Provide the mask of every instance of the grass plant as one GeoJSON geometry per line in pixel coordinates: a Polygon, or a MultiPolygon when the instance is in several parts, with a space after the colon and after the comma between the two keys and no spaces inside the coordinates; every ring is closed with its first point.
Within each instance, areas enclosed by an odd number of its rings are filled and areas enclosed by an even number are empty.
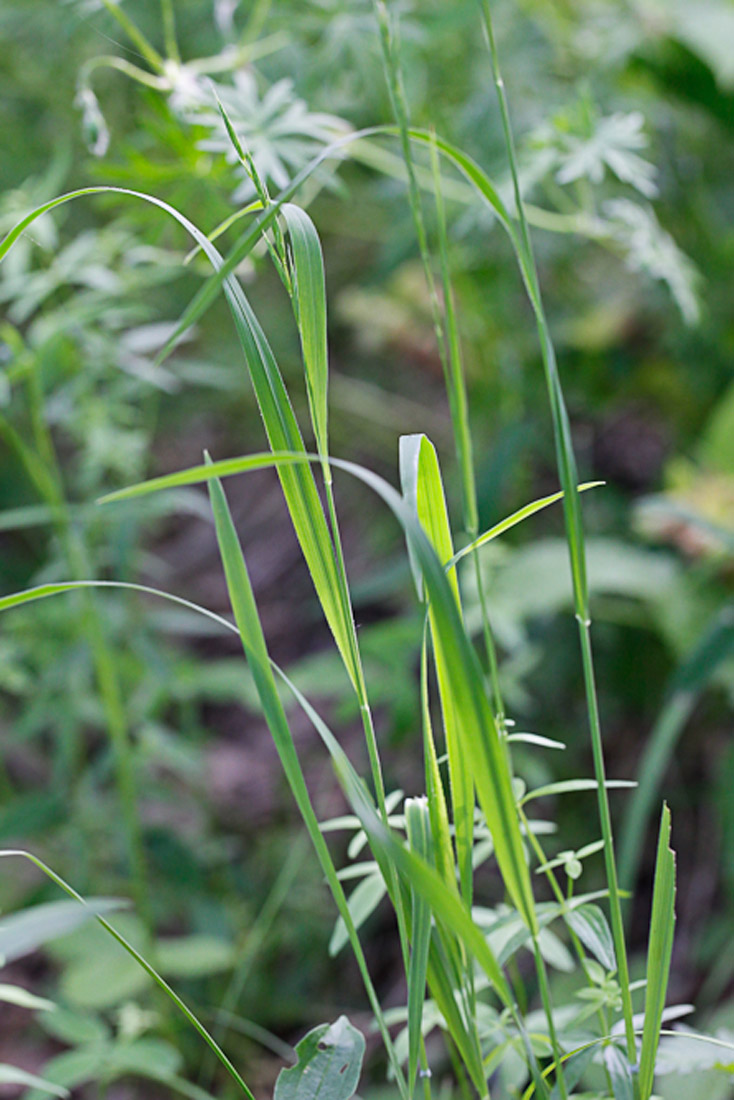
{"type": "MultiPolygon", "coordinates": [[[[413,128],[404,91],[397,26],[385,3],[376,4],[388,84],[398,125],[343,139],[332,153],[377,134],[398,136],[453,423],[464,515],[458,536],[452,528],[437,451],[425,435],[404,435],[399,444],[400,491],[369,470],[331,455],[329,436],[327,309],[323,253],[316,225],[297,200],[300,187],[330,152],[321,154],[273,199],[223,107],[218,106],[241,164],[250,176],[258,199],[248,208],[251,224],[226,258],[186,216],[155,196],[119,188],[84,188],[45,203],[19,222],[0,246],[0,259],[40,215],[72,200],[109,192],[153,204],[180,224],[216,270],[181,319],[179,334],[200,317],[221,288],[226,298],[265,428],[269,451],[203,463],[111,493],[102,500],[104,507],[175,487],[208,484],[216,536],[236,625],[197,608],[238,635],[280,760],[359,970],[398,1095],[409,1100],[419,1087],[425,1100],[444,1094],[440,1081],[448,1075],[452,1094],[561,1100],[573,1094],[620,1100],[650,1100],[665,1007],[674,923],[675,871],[667,807],[660,826],[646,976],[641,986],[630,978],[609,800],[596,689],[581,493],[573,440],[521,190],[508,102],[488,0],[480,8],[514,193],[511,209],[491,179],[469,156],[434,133],[413,128]],[[507,231],[535,319],[553,426],[560,489],[480,534],[468,404],[461,357],[461,321],[452,292],[450,240],[443,194],[444,168],[458,173],[507,231]],[[514,732],[504,702],[481,559],[482,547],[541,509],[557,502],[563,506],[594,773],[527,791],[512,758],[517,742],[543,753],[554,744],[545,737],[514,732]],[[338,522],[337,489],[344,474],[362,483],[394,515],[406,541],[423,618],[420,685],[424,790],[406,799],[396,822],[386,784],[338,522]],[[358,703],[369,766],[368,778],[359,775],[334,732],[270,656],[243,548],[226,499],[223,478],[263,468],[274,468],[318,600],[358,703]],[[293,694],[319,735],[371,857],[365,864],[393,905],[405,980],[404,1036],[397,1035],[370,973],[359,930],[366,914],[348,894],[310,795],[283,700],[283,691],[293,694]],[[288,295],[301,346],[309,422],[301,426],[269,341],[235,273],[241,261],[263,238],[288,295]],[[543,823],[531,816],[532,801],[571,792],[596,792],[600,828],[554,859],[545,849],[543,823]],[[481,599],[482,653],[467,630],[462,603],[462,570],[470,564],[481,599]],[[602,850],[606,883],[600,891],[575,893],[584,860],[602,850]],[[560,1006],[551,971],[568,958],[578,981],[569,1000],[560,1006]],[[492,868],[480,891],[494,896],[493,908],[477,905],[477,871],[488,862],[492,868]],[[424,207],[430,187],[437,238],[432,242],[424,207]],[[445,1037],[446,1055],[437,1054],[428,1038],[436,1026],[445,1037]],[[635,1014],[633,997],[645,987],[642,1020],[635,1014]],[[316,441],[313,454],[305,445],[305,432],[316,441]]],[[[280,1075],[275,1098],[311,1096],[304,1074],[309,1067],[329,1100],[348,1100],[357,1087],[363,1044],[350,1025],[337,1021],[299,1049],[299,1066],[280,1075]]],[[[118,757],[121,789],[142,908],[144,874],[137,836],[135,798],[126,766],[126,729],[112,659],[100,638],[99,673],[118,757]]],[[[145,957],[100,914],[97,919],[139,963],[209,1046],[236,1092],[253,1099],[245,1080],[216,1039],[145,957]]],[[[118,4],[104,3],[157,74],[178,59],[173,3],[163,3],[167,60],[151,45],[118,4]]],[[[70,582],[47,584],[0,599],[0,611],[84,587],[74,567],[70,582]]],[[[26,858],[80,903],[77,892],[33,855],[26,858]]],[[[48,455],[53,446],[46,432],[39,439],[48,455]]]]}

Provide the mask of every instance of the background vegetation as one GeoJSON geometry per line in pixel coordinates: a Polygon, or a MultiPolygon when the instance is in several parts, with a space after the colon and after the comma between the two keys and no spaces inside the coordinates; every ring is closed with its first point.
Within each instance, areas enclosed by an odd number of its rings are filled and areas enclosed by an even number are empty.
{"type": "MultiPolygon", "coordinates": [[[[734,79],[731,0],[683,1],[499,3],[497,19],[526,195],[583,478],[607,481],[584,500],[608,768],[613,779],[642,775],[642,796],[613,795],[622,841],[622,885],[641,884],[629,922],[642,955],[655,847],[642,809],[646,783],[671,803],[681,884],[671,993],[725,1028],[734,974],[734,817],[731,706],[734,689],[732,288],[734,79]]],[[[136,910],[117,919],[134,944],[156,929],[160,968],[219,1031],[250,1083],[269,1089],[287,1046],[322,1018],[369,1019],[352,963],[327,951],[334,923],[316,862],[309,858],[239,648],[190,613],[114,590],[91,599],[77,593],[2,616],[0,844],[30,846],[85,895],[134,895],[136,910]],[[142,835],[123,827],[133,788],[141,807],[142,835]],[[144,861],[154,892],[128,874],[144,861]]],[[[100,512],[93,502],[101,493],[200,461],[263,448],[262,428],[223,303],[216,302],[162,365],[155,360],[208,270],[178,228],[147,206],[109,195],[64,207],[36,223],[0,267],[0,396],[0,548],[3,592],[86,575],[154,584],[226,614],[229,606],[206,497],[193,488],[100,512]]],[[[208,75],[274,195],[317,151],[354,129],[393,120],[372,3],[194,0],[176,5],[176,50],[158,5],[129,0],[119,7],[171,61],[160,72],[103,3],[5,0],[0,10],[0,231],[58,192],[103,182],[153,193],[212,230],[257,195],[235,158],[204,75],[208,75]]],[[[309,182],[305,200],[323,239],[330,310],[332,451],[396,480],[398,434],[425,431],[439,448],[453,513],[462,511],[439,354],[396,144],[359,142],[309,182]]],[[[550,420],[531,317],[504,238],[447,177],[446,200],[474,435],[482,531],[526,501],[557,489],[550,420]]],[[[146,1058],[209,1084],[213,1070],[153,993],[147,980],[99,931],[86,928],[8,966],[8,978],[64,1005],[29,1029],[27,1007],[3,1008],[0,1058],[38,1072],[53,1057],[75,1058],[91,1079],[101,1058],[146,1058]]],[[[564,760],[529,755],[522,772],[536,784],[591,771],[573,625],[562,523],[550,510],[484,552],[504,697],[517,726],[568,742],[564,760]]],[[[395,531],[358,488],[337,482],[345,548],[391,790],[418,793],[424,778],[415,774],[420,617],[395,531]]],[[[347,732],[345,746],[359,755],[358,711],[330,643],[271,471],[229,483],[273,657],[347,732]]],[[[509,192],[499,115],[487,107],[488,64],[474,0],[422,3],[397,3],[410,118],[469,150],[509,192]]],[[[298,342],[288,298],[266,256],[255,252],[241,270],[255,309],[305,410],[298,342]]],[[[402,1004],[392,920],[378,908],[366,928],[367,953],[385,1003],[402,1004]]],[[[322,819],[345,809],[309,724],[294,712],[291,720],[322,819]]],[[[2,912],[57,899],[53,887],[17,870],[0,876],[2,912]]],[[[552,806],[562,837],[582,833],[589,806],[579,794],[552,806]]],[[[698,1077],[702,1095],[728,1095],[728,1079],[698,1077]]],[[[665,1096],[679,1096],[680,1081],[666,1077],[665,1096]]]]}

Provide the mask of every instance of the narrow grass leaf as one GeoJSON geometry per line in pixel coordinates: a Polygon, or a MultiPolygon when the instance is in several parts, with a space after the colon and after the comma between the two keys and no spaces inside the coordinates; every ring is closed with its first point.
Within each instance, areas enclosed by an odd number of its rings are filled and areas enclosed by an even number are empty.
{"type": "MultiPolygon", "coordinates": [[[[532,891],[507,760],[486,695],[480,666],[462,623],[454,592],[435,553],[414,513],[392,486],[371,471],[354,463],[331,459],[331,465],[359,479],[383,499],[410,537],[435,618],[436,631],[445,650],[451,692],[461,718],[462,739],[469,766],[473,774],[481,807],[494,841],[497,860],[508,892],[530,928],[537,929],[532,891]]],[[[237,472],[237,460],[228,460],[223,468],[216,462],[176,474],[176,484],[193,484],[215,478],[222,472],[229,474],[237,472]]],[[[287,460],[320,461],[318,456],[288,454],[287,460]]],[[[150,490],[147,482],[133,488],[136,495],[150,490]]],[[[250,459],[245,457],[242,469],[252,468],[250,459]]],[[[274,466],[281,460],[276,456],[271,459],[274,466]]]]}
{"type": "MultiPolygon", "coordinates": [[[[312,472],[306,464],[300,464],[290,469],[286,463],[276,466],[290,515],[316,591],[349,675],[355,685],[359,678],[348,611],[343,600],[332,541],[312,472]]],[[[281,375],[269,344],[236,278],[228,273],[222,284],[249,371],[271,449],[306,454],[303,440],[281,375]]],[[[173,217],[198,243],[215,269],[222,269],[225,263],[218,252],[199,229],[175,208],[151,195],[115,187],[94,187],[72,192],[40,206],[15,226],[0,245],[0,259],[29,225],[43,213],[75,198],[90,194],[111,193],[130,196],[152,204],[173,217]]]]}
{"type": "Polygon", "coordinates": [[[661,817],[655,872],[646,975],[647,979],[643,1031],[639,1067],[639,1088],[640,1100],[649,1100],[653,1089],[656,1058],[667,990],[672,951],[675,920],[675,856],[670,846],[671,818],[669,808],[664,805],[661,817]]]}
{"type": "MultiPolygon", "coordinates": [[[[471,899],[473,822],[474,816],[474,787],[468,759],[461,742],[461,718],[452,689],[448,663],[450,657],[445,650],[430,600],[428,601],[429,617],[449,763],[449,773],[456,839],[457,857],[464,896],[468,904],[471,899]]],[[[425,435],[411,435],[400,438],[400,475],[404,498],[415,514],[432,547],[444,566],[453,556],[452,536],[441,475],[435,448],[425,435]]],[[[421,598],[424,590],[422,575],[412,543],[408,538],[408,548],[421,598]]],[[[455,570],[449,570],[448,580],[456,606],[460,610],[459,588],[455,570]]]]}
{"type": "MultiPolygon", "coordinates": [[[[521,806],[535,799],[569,793],[574,793],[594,790],[598,789],[597,779],[573,779],[559,781],[534,789],[523,796],[520,801],[521,806]]],[[[637,787],[636,781],[618,780],[606,780],[604,784],[606,789],[625,789],[637,787]]]]}
{"type": "Polygon", "coordinates": [[[440,164],[436,142],[432,141],[430,148],[436,212],[439,262],[443,294],[447,360],[446,384],[462,487],[464,526],[467,533],[474,534],[478,531],[478,517],[476,483],[473,464],[472,441],[468,413],[468,403],[460,340],[448,256],[448,239],[440,164]]]}
{"type": "MultiPolygon", "coordinates": [[[[241,1091],[251,1100],[256,1100],[244,1080],[208,1031],[195,1015],[142,954],[99,913],[92,913],[98,922],[120,945],[154,981],[176,1006],[214,1053],[229,1075],[236,1083],[241,1091]]],[[[86,908],[86,902],[80,894],[41,860],[32,854],[22,850],[7,850],[0,850],[0,858],[22,858],[28,860],[70,897],[82,907],[86,908]]]]}
{"type": "MultiPolygon", "coordinates": [[[[344,892],[314,812],[281,699],[278,693],[245,561],[221,483],[213,477],[210,482],[210,493],[218,541],[231,601],[242,643],[258,692],[265,717],[292,792],[347,930],[368,995],[401,1091],[405,1095],[404,1077],[397,1062],[378,999],[374,990],[344,892]]],[[[208,467],[212,474],[216,469],[216,462],[208,467]]]]}
{"type": "Polygon", "coordinates": [[[323,258],[319,236],[309,215],[299,207],[286,202],[281,209],[290,240],[298,316],[298,325],[306,377],[309,406],[318,453],[325,457],[328,453],[328,375],[327,320],[325,278],[323,258]]]}
{"type": "MultiPolygon", "coordinates": [[[[416,1082],[422,1032],[423,1009],[426,991],[426,983],[431,931],[431,914],[430,907],[422,895],[413,890],[411,894],[411,944],[408,977],[408,1085],[411,1096],[416,1082]]],[[[405,821],[408,844],[418,857],[429,863],[433,863],[431,828],[427,799],[407,799],[405,805],[405,821]]]]}
{"type": "MultiPolygon", "coordinates": [[[[523,507],[504,519],[482,534],[455,554],[448,565],[452,566],[478,548],[488,543],[531,516],[551,505],[562,500],[564,495],[562,490],[537,500],[523,507]]],[[[595,481],[578,485],[578,492],[582,492],[604,485],[603,481],[595,481]]]]}

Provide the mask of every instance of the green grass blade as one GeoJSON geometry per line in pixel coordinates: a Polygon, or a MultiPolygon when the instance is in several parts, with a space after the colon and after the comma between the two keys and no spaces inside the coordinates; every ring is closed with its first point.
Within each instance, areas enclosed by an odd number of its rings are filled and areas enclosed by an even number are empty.
{"type": "MultiPolygon", "coordinates": [[[[157,985],[175,1005],[211,1049],[230,1076],[249,1100],[255,1100],[254,1096],[237,1070],[204,1026],[178,995],[137,950],[100,914],[94,913],[95,919],[121,946],[153,980],[157,985]]],[[[28,852],[20,850],[1,850],[0,858],[21,857],[32,863],[69,896],[84,906],[86,901],[69,884],[37,857],[28,852]]]]}
{"type": "Polygon", "coordinates": [[[627,956],[609,802],[605,784],[606,773],[590,631],[591,621],[589,608],[585,540],[579,495],[576,489],[578,480],[574,447],[552,339],[543,303],[531,237],[520,185],[518,165],[505,85],[500,69],[490,0],[481,0],[481,10],[496,91],[514,195],[519,231],[510,233],[524,282],[535,316],[552,418],[559,478],[564,494],[563,507],[581,653],[594,770],[598,783],[598,807],[604,846],[605,868],[609,890],[611,922],[618,964],[628,1060],[633,1063],[635,1057],[634,1023],[627,956]]]}
{"type": "MultiPolygon", "coordinates": [[[[451,567],[477,549],[483,546],[538,512],[563,499],[564,491],[559,491],[530,503],[510,515],[480,535],[470,543],[455,554],[449,563],[451,567]]],[[[604,485],[603,481],[596,481],[579,484],[577,488],[579,493],[604,485]]]]}
{"type": "Polygon", "coordinates": [[[318,452],[324,456],[328,455],[328,368],[326,290],[323,257],[319,237],[309,215],[298,206],[286,202],[282,207],[281,212],[287,227],[290,240],[298,317],[298,325],[306,376],[309,407],[318,452]]]}
{"type": "MultiPolygon", "coordinates": [[[[332,542],[312,472],[305,464],[289,469],[284,464],[277,467],[292,522],[326,618],[353,683],[357,683],[358,677],[351,640],[351,627],[340,592],[339,580],[332,542]]],[[[228,274],[222,283],[246,360],[270,445],[274,451],[306,452],[289,398],[270,346],[237,280],[228,274]]],[[[178,221],[201,247],[215,269],[224,267],[223,259],[200,230],[175,208],[151,195],[115,187],[94,187],[72,192],[40,206],[15,226],[0,245],[0,259],[30,224],[42,214],[64,203],[85,195],[104,193],[127,195],[151,203],[178,221]]]]}
{"type": "Polygon", "coordinates": [[[669,976],[675,920],[675,856],[670,846],[671,819],[669,808],[664,805],[661,817],[654,882],[646,976],[647,982],[646,989],[644,1023],[639,1065],[639,1088],[640,1100],[649,1100],[653,1090],[655,1065],[669,976]]]}
{"type": "MultiPolygon", "coordinates": [[[[450,659],[438,630],[432,606],[429,601],[429,617],[449,763],[449,773],[456,839],[457,857],[464,899],[470,904],[472,892],[472,852],[474,809],[474,785],[467,755],[462,743],[461,716],[457,700],[452,693],[450,671],[448,665],[450,659]]],[[[400,438],[400,475],[404,498],[415,511],[416,517],[441,563],[445,565],[453,556],[453,543],[441,475],[435,448],[424,435],[411,435],[400,438]]],[[[408,546],[421,595],[425,586],[410,538],[408,546]]],[[[449,570],[448,581],[456,606],[460,610],[458,583],[455,570],[449,570]]]]}
{"type": "MultiPolygon", "coordinates": [[[[435,617],[436,631],[445,650],[450,690],[461,719],[462,743],[474,778],[481,807],[495,843],[495,852],[506,887],[514,903],[531,929],[536,930],[537,924],[530,880],[505,751],[486,697],[481,670],[472,646],[465,632],[454,593],[443,567],[414,513],[391,485],[372,472],[354,463],[330,458],[330,464],[351,474],[369,487],[383,499],[405,530],[412,545],[435,617]]],[[[252,455],[244,458],[195,467],[166,478],[153,480],[109,496],[107,500],[143,494],[168,484],[194,484],[239,471],[253,468],[252,455]]],[[[319,456],[295,455],[291,453],[283,456],[286,462],[320,461],[319,456]]],[[[274,466],[283,459],[270,455],[270,461],[274,466]]],[[[259,466],[268,464],[257,455],[259,466]]]]}
{"type": "MultiPolygon", "coordinates": [[[[376,1019],[403,1095],[405,1088],[403,1075],[395,1055],[378,1000],[367,971],[366,964],[343,890],[312,806],[282,703],[278,693],[245,561],[221,484],[214,477],[210,482],[210,492],[218,541],[231,602],[245,653],[257,688],[264,714],[291,789],[348,933],[376,1019]]],[[[212,472],[217,468],[213,463],[210,468],[212,472]]]]}
{"type": "MultiPolygon", "coordinates": [[[[411,902],[411,947],[408,977],[408,1034],[409,1038],[408,1087],[412,1096],[416,1081],[422,1034],[422,1023],[431,932],[431,908],[419,893],[412,891],[411,902]]],[[[405,803],[405,821],[408,844],[418,857],[429,863],[433,863],[431,827],[427,799],[407,799],[405,803]]]]}
{"type": "Polygon", "coordinates": [[[479,525],[476,486],[473,462],[472,441],[468,415],[468,403],[461,349],[448,256],[448,239],[439,156],[435,140],[430,147],[437,222],[438,252],[443,295],[445,326],[446,333],[447,369],[446,383],[458,463],[461,477],[464,523],[465,530],[471,535],[475,535],[479,525]]]}
{"type": "Polygon", "coordinates": [[[421,648],[421,707],[426,781],[426,785],[436,866],[447,884],[455,886],[456,880],[453,852],[451,841],[448,812],[445,794],[438,763],[438,758],[433,737],[428,684],[428,623],[426,617],[421,648]]]}

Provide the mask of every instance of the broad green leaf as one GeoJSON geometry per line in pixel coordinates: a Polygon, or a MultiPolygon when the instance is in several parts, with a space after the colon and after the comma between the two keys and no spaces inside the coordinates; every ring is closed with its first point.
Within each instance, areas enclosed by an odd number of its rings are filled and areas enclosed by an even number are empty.
{"type": "Polygon", "coordinates": [[[46,943],[70,932],[99,915],[123,908],[129,904],[121,899],[94,898],[89,900],[87,908],[70,901],[53,902],[35,906],[0,920],[0,957],[7,963],[30,953],[46,943]]]}
{"type": "Polygon", "coordinates": [[[159,970],[169,978],[191,978],[202,977],[228,969],[232,966],[235,958],[233,946],[225,940],[205,934],[187,936],[158,940],[156,944],[156,958],[159,970]]]}
{"type": "Polygon", "coordinates": [[[587,904],[573,910],[566,915],[566,921],[584,945],[595,957],[607,971],[616,972],[616,959],[612,935],[605,915],[598,906],[587,904]]]}
{"type": "Polygon", "coordinates": [[[667,990],[672,951],[675,920],[675,857],[670,845],[671,820],[669,808],[664,804],[661,818],[655,872],[646,974],[647,980],[643,1032],[639,1065],[639,1088],[640,1100],[649,1100],[653,1090],[656,1057],[667,990]]]}
{"type": "MultiPolygon", "coordinates": [[[[386,887],[379,868],[374,873],[367,876],[357,885],[350,895],[348,901],[349,908],[355,928],[359,929],[376,908],[385,895],[386,887]]],[[[343,917],[339,916],[330,939],[328,949],[330,956],[336,956],[348,942],[349,936],[343,917]]]]}
{"type": "Polygon", "coordinates": [[[421,646],[421,670],[420,683],[426,790],[430,815],[434,857],[436,867],[448,885],[455,886],[456,880],[454,857],[445,792],[440,772],[433,734],[428,681],[428,622],[426,617],[424,621],[423,636],[421,646]]]}
{"type": "Polygon", "coordinates": [[[137,964],[135,958],[113,949],[105,953],[93,952],[87,956],[81,955],[66,966],[60,980],[60,987],[64,998],[74,1006],[89,1009],[107,1009],[140,996],[149,984],[150,978],[137,964]]]}
{"type": "Polygon", "coordinates": [[[58,1007],[54,1013],[44,1017],[42,1022],[45,1031],[63,1043],[72,1046],[93,1045],[103,1045],[110,1037],[111,1031],[98,1015],[73,1011],[64,1007],[58,1007]]]}
{"type": "Polygon", "coordinates": [[[624,1052],[614,1043],[604,1048],[604,1060],[613,1082],[615,1100],[634,1100],[634,1086],[631,1066],[624,1052]]]}
{"type": "MultiPolygon", "coordinates": [[[[70,1095],[68,1091],[95,1079],[102,1075],[105,1067],[105,1062],[113,1048],[113,1043],[85,1047],[75,1050],[67,1051],[52,1058],[44,1067],[44,1073],[59,1091],[56,1095],[70,1095]]],[[[29,1100],[34,1100],[45,1091],[42,1084],[37,1084],[29,1096],[29,1100]]]]}
{"type": "Polygon", "coordinates": [[[365,1047],[364,1037],[349,1021],[345,1016],[340,1016],[332,1025],[325,1024],[313,1029],[295,1047],[299,1062],[294,1066],[281,1070],[275,1085],[274,1100],[350,1100],[358,1087],[365,1047]]]}
{"type": "Polygon", "coordinates": [[[169,1042],[156,1038],[143,1037],[128,1043],[115,1043],[111,1048],[109,1058],[105,1066],[105,1074],[112,1078],[132,1074],[157,1078],[162,1074],[167,1075],[175,1074],[181,1069],[183,1058],[180,1052],[169,1042]]]}
{"type": "Polygon", "coordinates": [[[298,314],[298,325],[305,368],[309,406],[318,451],[321,456],[328,455],[328,363],[326,297],[323,257],[319,237],[309,215],[297,205],[285,203],[280,210],[287,226],[291,246],[298,314]]]}

